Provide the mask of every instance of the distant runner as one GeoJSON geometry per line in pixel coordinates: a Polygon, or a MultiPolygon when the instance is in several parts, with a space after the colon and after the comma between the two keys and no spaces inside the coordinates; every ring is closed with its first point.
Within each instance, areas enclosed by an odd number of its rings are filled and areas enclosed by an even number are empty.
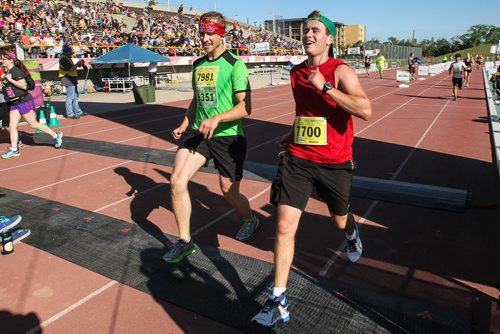
{"type": "Polygon", "coordinates": [[[474,61],[472,56],[469,52],[467,55],[467,56],[464,61],[465,67],[465,73],[464,84],[467,88],[468,87],[471,75],[472,69],[472,68],[474,61]]]}
{"type": "Polygon", "coordinates": [[[458,53],[455,56],[455,61],[450,64],[449,71],[449,75],[453,74],[452,78],[453,90],[453,98],[454,102],[457,99],[458,95],[458,90],[462,90],[463,78],[463,74],[465,71],[466,67],[464,63],[461,59],[461,55],[462,54],[458,53]]]}
{"type": "Polygon", "coordinates": [[[385,58],[381,50],[376,57],[376,66],[379,72],[379,78],[382,79],[383,79],[383,75],[382,74],[384,67],[385,62],[385,58]]]}

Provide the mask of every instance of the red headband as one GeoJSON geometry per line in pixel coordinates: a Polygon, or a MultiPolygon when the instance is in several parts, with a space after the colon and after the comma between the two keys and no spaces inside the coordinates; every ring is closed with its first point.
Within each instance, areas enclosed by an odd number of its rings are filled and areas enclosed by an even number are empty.
{"type": "Polygon", "coordinates": [[[226,36],[225,35],[225,27],[221,24],[220,23],[208,20],[202,20],[200,24],[200,32],[203,33],[216,34],[222,37],[226,36]]]}

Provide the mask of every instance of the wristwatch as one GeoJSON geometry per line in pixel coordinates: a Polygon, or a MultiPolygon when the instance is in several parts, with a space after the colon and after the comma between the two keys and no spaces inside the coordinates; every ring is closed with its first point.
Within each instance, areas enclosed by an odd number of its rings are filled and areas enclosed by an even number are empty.
{"type": "Polygon", "coordinates": [[[333,87],[332,83],[328,82],[325,82],[324,87],[323,85],[322,93],[323,95],[326,94],[327,91],[333,88],[333,87]]]}

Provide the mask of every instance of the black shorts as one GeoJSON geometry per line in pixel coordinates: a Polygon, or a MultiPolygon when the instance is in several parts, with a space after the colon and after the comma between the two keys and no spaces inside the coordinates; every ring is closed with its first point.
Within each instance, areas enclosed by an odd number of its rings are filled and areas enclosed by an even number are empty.
{"type": "Polygon", "coordinates": [[[368,69],[371,67],[371,63],[369,63],[365,62],[365,68],[368,69]]]}
{"type": "Polygon", "coordinates": [[[314,189],[319,196],[327,205],[330,212],[340,216],[347,214],[349,210],[349,200],[351,192],[353,173],[356,167],[354,161],[350,160],[341,164],[327,164],[315,163],[310,161],[295,157],[289,154],[284,154],[281,158],[277,175],[271,187],[270,203],[276,206],[279,204],[292,206],[303,211],[314,189]]]}
{"type": "Polygon", "coordinates": [[[240,181],[243,176],[243,167],[247,149],[247,144],[245,136],[235,136],[213,137],[210,139],[204,139],[202,134],[195,130],[185,132],[178,150],[184,148],[194,151],[201,154],[207,159],[207,164],[213,158],[215,167],[222,176],[230,178],[233,181],[240,181]]]}
{"type": "Polygon", "coordinates": [[[463,79],[461,78],[452,78],[452,82],[453,86],[458,86],[459,89],[463,88],[462,87],[463,79]]]}
{"type": "Polygon", "coordinates": [[[415,73],[416,69],[415,66],[410,66],[409,69],[409,73],[415,73]]]}

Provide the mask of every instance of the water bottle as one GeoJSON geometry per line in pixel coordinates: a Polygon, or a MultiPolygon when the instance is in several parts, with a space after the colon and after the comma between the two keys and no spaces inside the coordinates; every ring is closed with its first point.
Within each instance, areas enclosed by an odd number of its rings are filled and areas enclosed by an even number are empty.
{"type": "Polygon", "coordinates": [[[12,253],[14,250],[14,245],[12,236],[11,232],[8,231],[6,232],[1,233],[0,237],[1,241],[1,248],[0,250],[1,254],[6,255],[12,253]]]}

